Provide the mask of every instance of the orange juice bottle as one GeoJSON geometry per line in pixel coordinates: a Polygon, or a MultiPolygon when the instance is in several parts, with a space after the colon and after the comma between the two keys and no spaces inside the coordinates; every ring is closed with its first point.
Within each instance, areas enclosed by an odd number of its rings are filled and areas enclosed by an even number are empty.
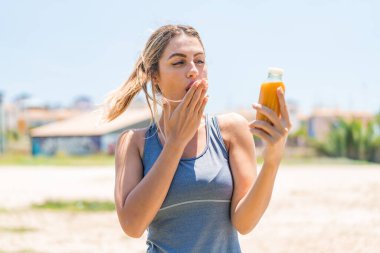
{"type": "MultiPolygon", "coordinates": [[[[262,83],[260,91],[259,100],[259,104],[263,105],[272,109],[279,117],[280,113],[280,107],[276,89],[277,90],[278,87],[282,87],[282,89],[285,93],[285,86],[282,80],[283,73],[283,69],[277,68],[272,68],[272,67],[268,69],[268,76],[266,80],[262,83]]],[[[261,120],[266,121],[271,124],[273,123],[265,116],[261,113],[257,112],[256,117],[257,120],[261,120]]]]}

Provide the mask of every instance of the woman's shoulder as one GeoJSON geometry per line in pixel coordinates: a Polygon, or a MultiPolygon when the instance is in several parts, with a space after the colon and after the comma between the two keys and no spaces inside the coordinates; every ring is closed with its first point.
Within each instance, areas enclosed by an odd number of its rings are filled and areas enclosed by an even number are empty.
{"type": "Polygon", "coordinates": [[[130,139],[131,144],[138,148],[139,154],[140,154],[140,158],[142,158],[143,150],[144,150],[145,136],[146,133],[149,128],[149,125],[148,127],[140,128],[128,129],[122,132],[119,137],[118,145],[122,145],[123,140],[130,139]]]}
{"type": "Polygon", "coordinates": [[[241,127],[246,126],[247,122],[248,123],[247,119],[242,116],[241,114],[234,112],[230,112],[228,113],[227,113],[215,115],[217,118],[219,125],[220,128],[224,130],[229,132],[237,129],[235,128],[237,127],[241,127]]]}
{"type": "Polygon", "coordinates": [[[215,116],[218,122],[219,128],[221,132],[222,136],[228,147],[229,149],[229,144],[234,135],[241,130],[243,130],[248,127],[248,122],[246,118],[244,118],[241,114],[234,112],[228,112],[230,113],[226,113],[215,115],[215,116]]]}

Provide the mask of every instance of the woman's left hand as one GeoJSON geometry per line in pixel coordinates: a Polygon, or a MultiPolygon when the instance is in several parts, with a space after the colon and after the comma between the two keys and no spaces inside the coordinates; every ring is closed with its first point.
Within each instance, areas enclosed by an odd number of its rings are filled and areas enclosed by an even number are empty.
{"type": "Polygon", "coordinates": [[[249,125],[251,133],[259,137],[265,141],[266,145],[264,149],[263,154],[264,162],[278,166],[280,163],[283,155],[288,134],[291,128],[292,124],[290,120],[289,114],[285,100],[284,93],[280,87],[277,90],[281,113],[279,118],[274,111],[267,107],[259,104],[254,104],[252,105],[254,109],[263,114],[273,123],[271,124],[265,121],[260,120],[256,120],[252,121],[249,125]]]}

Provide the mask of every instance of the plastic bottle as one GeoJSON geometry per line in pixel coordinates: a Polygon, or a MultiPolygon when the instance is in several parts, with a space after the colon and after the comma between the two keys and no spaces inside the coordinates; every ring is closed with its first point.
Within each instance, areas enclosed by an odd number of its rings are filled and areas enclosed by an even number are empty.
{"type": "MultiPolygon", "coordinates": [[[[272,67],[268,69],[268,75],[267,79],[263,82],[261,86],[259,100],[259,104],[266,106],[273,110],[278,117],[280,114],[280,106],[277,94],[277,88],[282,86],[282,89],[285,93],[285,86],[282,80],[283,73],[284,73],[283,69],[272,67]]],[[[268,121],[267,122],[273,125],[272,121],[269,120],[266,116],[261,113],[257,111],[256,118],[258,120],[268,121]]]]}

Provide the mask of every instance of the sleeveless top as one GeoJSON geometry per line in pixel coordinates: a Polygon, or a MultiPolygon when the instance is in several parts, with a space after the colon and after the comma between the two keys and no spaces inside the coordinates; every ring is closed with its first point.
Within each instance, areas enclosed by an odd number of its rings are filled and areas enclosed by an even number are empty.
{"type": "MultiPolygon", "coordinates": [[[[230,207],[233,190],[233,180],[228,161],[228,154],[222,138],[216,116],[211,117],[211,123],[207,113],[205,119],[207,142],[206,146],[201,154],[191,158],[181,158],[164,202],[153,220],[147,229],[148,233],[146,242],[148,253],[241,253],[237,231],[232,225],[230,217],[230,207]]],[[[162,151],[163,147],[158,137],[157,128],[154,122],[148,129],[145,135],[145,145],[143,155],[144,176],[148,173],[162,151]]]]}

